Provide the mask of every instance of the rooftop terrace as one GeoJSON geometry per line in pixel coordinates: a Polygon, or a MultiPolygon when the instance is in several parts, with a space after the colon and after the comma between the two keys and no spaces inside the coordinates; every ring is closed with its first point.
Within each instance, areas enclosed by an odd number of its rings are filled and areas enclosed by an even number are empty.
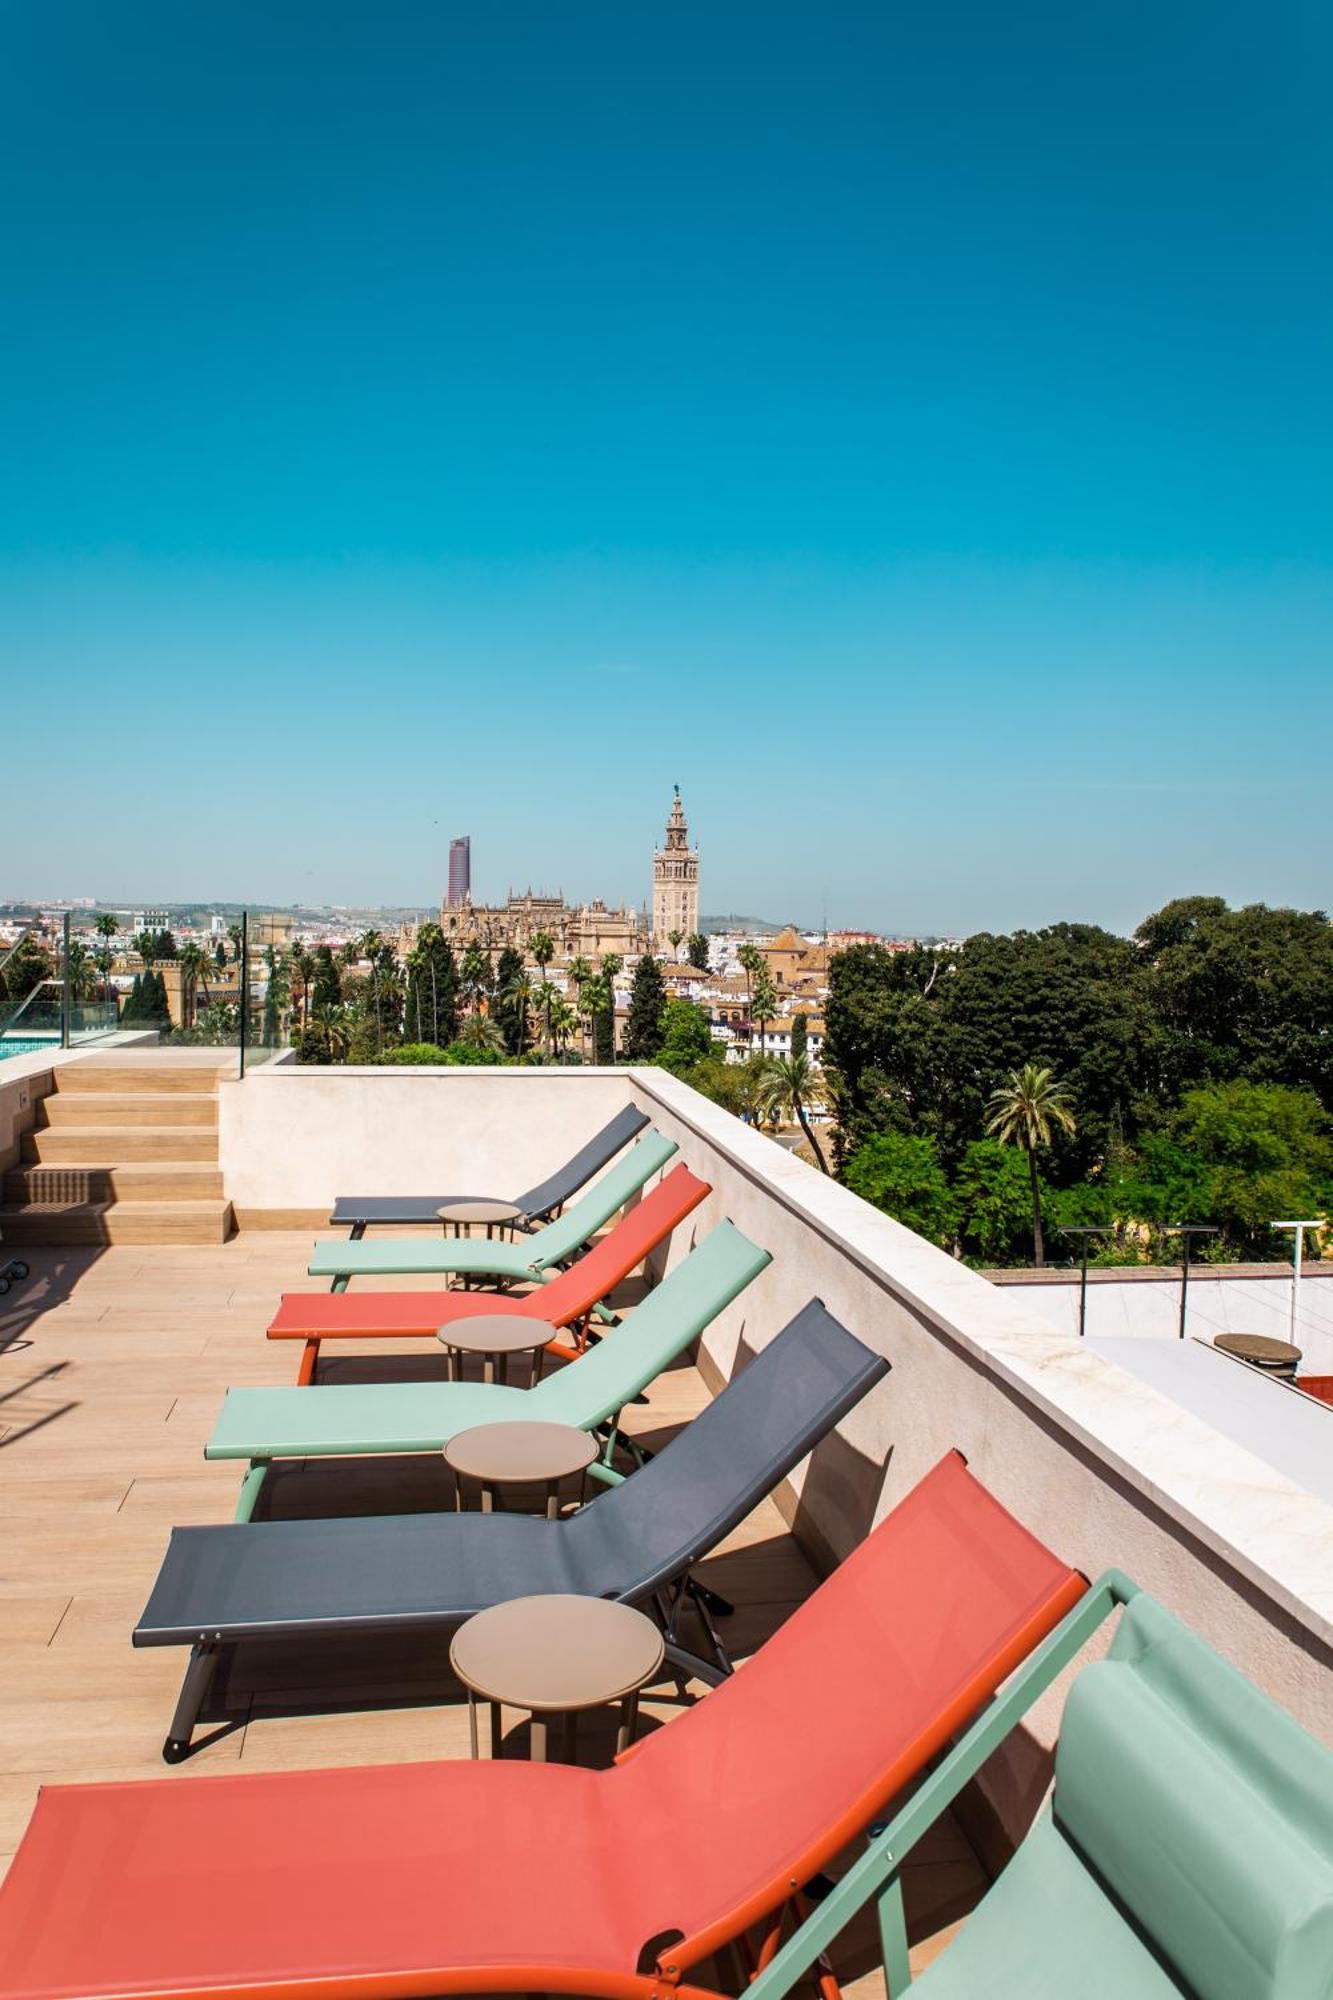
{"type": "MultiPolygon", "coordinates": [[[[656,1278],[725,1215],[774,1260],[625,1421],[657,1443],[683,1422],[814,1295],[893,1365],[892,1372],[705,1566],[709,1582],[737,1603],[727,1642],[741,1657],[761,1642],[815,1583],[952,1446],[1026,1526],[1087,1575],[1124,1568],[1323,1740],[1333,1741],[1333,1506],[1106,1357],[1055,1333],[1047,1322],[656,1070],[302,1070],[280,1064],[218,1086],[218,1163],[240,1232],[222,1244],[25,1249],[33,1276],[0,1302],[0,1506],[6,1524],[0,1602],[0,1855],[12,1853],[42,1781],[164,1776],[158,1752],[183,1665],[175,1649],[133,1651],[129,1641],[174,1524],[230,1519],[241,1468],[202,1459],[226,1387],[292,1382],[296,1350],[262,1337],[283,1291],[326,1289],[304,1269],[336,1195],[468,1186],[512,1191],[536,1179],[627,1101],[640,1106],[714,1192],[653,1263],[656,1278]]],[[[186,1768],[190,1774],[467,1756],[467,1711],[435,1640],[325,1646],[317,1659],[279,1645],[236,1654],[186,1768]]],[[[1047,1782],[1067,1676],[1037,1708],[909,1874],[909,1915],[919,1957],[927,1957],[977,1899],[989,1869],[1026,1824],[1047,1782]]],[[[284,1469],[266,1500],[275,1513],[403,1511],[452,1505],[450,1478],[439,1460],[371,1461],[333,1476],[314,1461],[284,1469]]],[[[321,1380],[438,1376],[444,1361],[415,1344],[377,1343],[374,1355],[326,1351],[321,1380]]],[[[32,1122],[50,1076],[32,1070],[21,1111],[0,1092],[0,1139],[32,1122]]],[[[875,1955],[867,1937],[840,1971],[868,1975],[875,1955]]],[[[650,1723],[670,1717],[675,1696],[644,1703],[650,1723]]],[[[615,1303],[631,1311],[645,1280],[633,1278],[615,1303]]],[[[429,1285],[406,1277],[376,1280],[376,1289],[429,1285]]]]}

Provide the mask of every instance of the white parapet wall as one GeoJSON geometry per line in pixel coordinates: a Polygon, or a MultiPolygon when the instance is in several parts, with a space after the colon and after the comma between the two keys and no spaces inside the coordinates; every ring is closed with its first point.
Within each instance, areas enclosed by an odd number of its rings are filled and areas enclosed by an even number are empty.
{"type": "Polygon", "coordinates": [[[631,1099],[628,1071],[567,1067],[321,1067],[276,1063],[254,1069],[243,1080],[223,1082],[219,1092],[219,1160],[239,1227],[321,1225],[339,1195],[472,1192],[506,1198],[548,1175],[631,1099]]]}

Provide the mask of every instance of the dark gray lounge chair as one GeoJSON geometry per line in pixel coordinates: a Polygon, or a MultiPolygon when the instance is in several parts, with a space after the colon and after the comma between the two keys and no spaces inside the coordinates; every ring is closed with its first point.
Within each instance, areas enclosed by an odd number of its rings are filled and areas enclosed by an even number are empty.
{"type": "Polygon", "coordinates": [[[716,1683],[731,1667],[711,1614],[727,1607],[691,1582],[690,1569],[796,1465],[888,1369],[889,1363],[852,1336],[818,1301],[811,1301],[669,1445],[626,1480],[568,1518],[555,1521],[504,1514],[435,1514],[176,1528],[146,1610],[133,1634],[135,1645],[191,1645],[192,1654],[163,1754],[172,1763],[185,1755],[222,1648],[234,1642],[447,1628],[494,1603],[533,1593],[565,1592],[651,1603],[664,1626],[670,1665],[716,1683]],[[697,1613],[712,1657],[704,1659],[684,1645],[677,1626],[687,1604],[697,1613]]]}
{"type": "Polygon", "coordinates": [[[352,1240],[361,1240],[368,1225],[430,1227],[439,1222],[438,1210],[443,1206],[466,1200],[503,1199],[524,1212],[518,1227],[532,1227],[553,1215],[650,1122],[646,1114],[631,1104],[620,1111],[555,1173],[520,1195],[497,1197],[489,1193],[353,1197],[337,1197],[329,1222],[350,1225],[352,1240]]]}

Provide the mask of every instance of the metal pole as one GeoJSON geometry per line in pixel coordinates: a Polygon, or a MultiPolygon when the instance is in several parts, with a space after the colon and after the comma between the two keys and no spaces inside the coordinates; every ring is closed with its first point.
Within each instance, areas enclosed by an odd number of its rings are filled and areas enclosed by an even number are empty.
{"type": "Polygon", "coordinates": [[[243,911],[241,918],[239,1001],[239,1077],[243,1079],[245,1072],[245,1059],[248,1005],[248,912],[243,911]]]}
{"type": "Polygon", "coordinates": [[[62,932],[61,1031],[61,1046],[65,1051],[71,1047],[70,967],[71,927],[71,914],[67,911],[63,915],[62,932]]]}
{"type": "Polygon", "coordinates": [[[1289,1316],[1289,1338],[1291,1346],[1298,1346],[1297,1333],[1299,1322],[1299,1306],[1303,1256],[1303,1234],[1306,1229],[1316,1230],[1324,1226],[1325,1218],[1277,1221],[1269,1225],[1276,1230],[1293,1232],[1293,1269],[1289,1316]]]}
{"type": "Polygon", "coordinates": [[[1187,1224],[1164,1226],[1163,1234],[1178,1234],[1182,1239],[1182,1275],[1179,1316],[1178,1336],[1182,1341],[1186,1336],[1187,1301],[1192,1239],[1196,1236],[1216,1233],[1216,1225],[1187,1224]]]}

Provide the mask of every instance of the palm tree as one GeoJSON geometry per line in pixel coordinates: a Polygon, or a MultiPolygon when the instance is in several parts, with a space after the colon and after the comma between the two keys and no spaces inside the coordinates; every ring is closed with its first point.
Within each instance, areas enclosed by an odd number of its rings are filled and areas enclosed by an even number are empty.
{"type": "Polygon", "coordinates": [[[462,1044],[488,1054],[492,1053],[502,1056],[506,1053],[505,1038],[497,1023],[489,1016],[476,1010],[467,1016],[461,1025],[457,1039],[462,1044]]]}
{"type": "Polygon", "coordinates": [[[677,927],[668,933],[668,941],[672,949],[673,958],[677,963],[679,960],[679,947],[686,934],[677,927]]]}
{"type": "Polygon", "coordinates": [[[781,1119],[789,1114],[794,1116],[813,1151],[821,1171],[827,1175],[830,1169],[808,1117],[807,1106],[813,1098],[823,1098],[823,1077],[804,1052],[766,1059],[764,1074],[758,1079],[757,1090],[758,1101],[762,1110],[781,1119]]]}
{"type": "Polygon", "coordinates": [[[546,1002],[548,1041],[553,1044],[556,1055],[562,1052],[570,1035],[579,1024],[579,1015],[569,1002],[558,995],[546,1002]]]}
{"type": "Polygon", "coordinates": [[[483,998],[489,990],[491,979],[491,968],[489,956],[476,942],[467,945],[460,962],[459,975],[465,1003],[474,1014],[478,1012],[483,998]]]}
{"type": "Polygon", "coordinates": [[[746,1009],[747,1027],[753,1020],[753,997],[755,978],[765,965],[761,952],[751,941],[741,946],[737,954],[738,961],[744,971],[746,982],[746,1009]]]}
{"type": "Polygon", "coordinates": [[[1035,1265],[1040,1269],[1044,1261],[1044,1253],[1037,1151],[1051,1144],[1053,1127],[1071,1135],[1076,1129],[1076,1120],[1066,1085],[1056,1079],[1051,1069],[1029,1062],[1014,1070],[992,1094],[987,1105],[986,1131],[1004,1144],[1017,1144],[1028,1153],[1033,1215],[1035,1265]]]}
{"type": "Polygon", "coordinates": [[[315,973],[315,958],[306,946],[297,943],[292,950],[290,960],[292,983],[298,998],[298,1025],[303,1028],[306,1022],[310,987],[315,973]]]}
{"type": "Polygon", "coordinates": [[[192,1027],[195,1023],[197,1012],[196,990],[203,985],[205,1004],[208,1000],[207,981],[211,963],[208,953],[198,944],[192,940],[182,946],[179,957],[181,977],[181,1000],[184,1027],[192,1027]]]}
{"type": "Polygon", "coordinates": [[[511,978],[499,996],[510,1013],[514,1028],[514,1048],[517,1055],[525,1053],[528,1036],[528,1014],[532,999],[532,984],[525,970],[520,969],[511,978]]]}
{"type": "Polygon", "coordinates": [[[588,960],[580,955],[571,960],[568,969],[568,990],[573,992],[580,1033],[580,1053],[586,1056],[586,1007],[583,996],[584,988],[593,976],[592,968],[588,960]]]}
{"type": "Polygon", "coordinates": [[[543,930],[532,935],[529,948],[532,958],[540,969],[542,990],[541,1003],[544,1020],[544,1056],[549,1060],[551,1049],[551,1032],[550,1017],[551,995],[546,978],[546,968],[553,958],[555,949],[554,942],[550,934],[543,930]]]}
{"type": "Polygon", "coordinates": [[[96,932],[103,941],[98,951],[97,961],[104,985],[109,987],[113,958],[113,953],[110,941],[118,932],[119,927],[117,918],[109,912],[101,912],[96,919],[96,932]]]}
{"type": "Polygon", "coordinates": [[[777,1013],[778,1005],[778,996],[766,963],[762,959],[758,972],[754,974],[750,1004],[752,1017],[759,1029],[759,1052],[764,1054],[764,1038],[767,1026],[777,1013]]]}

